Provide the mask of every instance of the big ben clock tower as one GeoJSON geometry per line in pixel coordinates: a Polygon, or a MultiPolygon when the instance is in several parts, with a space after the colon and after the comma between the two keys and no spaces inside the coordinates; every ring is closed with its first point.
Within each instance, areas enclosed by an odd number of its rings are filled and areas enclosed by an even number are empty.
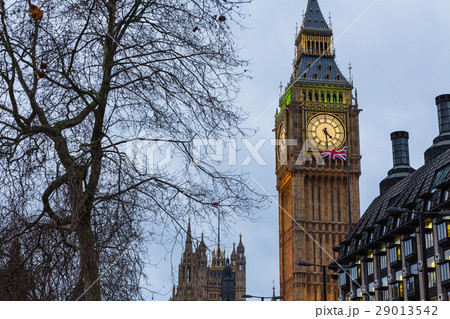
{"type": "MultiPolygon", "coordinates": [[[[276,147],[277,165],[276,170],[280,209],[279,210],[280,291],[286,300],[322,300],[322,268],[317,266],[299,266],[298,262],[320,265],[329,265],[337,255],[332,249],[342,242],[349,229],[349,210],[353,224],[357,222],[360,214],[359,199],[360,154],[359,141],[359,111],[357,102],[353,96],[353,85],[344,77],[336,64],[332,30],[324,19],[317,0],[309,0],[301,29],[296,39],[296,56],[294,60],[294,69],[285,93],[280,100],[280,108],[277,112],[275,124],[276,138],[280,141],[276,147]],[[340,160],[322,160],[320,153],[325,150],[340,149],[348,145],[349,164],[350,210],[348,206],[347,170],[346,163],[340,160]]],[[[327,280],[327,300],[337,300],[337,289],[336,282],[329,273],[327,280]]]]}

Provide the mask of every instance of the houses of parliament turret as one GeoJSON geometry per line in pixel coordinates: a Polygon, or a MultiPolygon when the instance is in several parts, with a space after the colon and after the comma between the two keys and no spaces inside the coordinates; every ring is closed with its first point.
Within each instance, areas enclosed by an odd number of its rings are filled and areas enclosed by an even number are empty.
{"type": "Polygon", "coordinates": [[[246,294],[246,264],[245,249],[243,244],[241,234],[238,246],[233,243],[233,250],[229,258],[226,257],[225,250],[220,247],[220,240],[217,244],[217,247],[212,251],[211,262],[208,264],[208,257],[209,251],[206,245],[202,234],[201,241],[194,245],[192,239],[190,221],[188,227],[185,247],[179,267],[178,272],[178,286],[173,288],[171,300],[176,301],[245,301],[242,295],[246,294]]]}

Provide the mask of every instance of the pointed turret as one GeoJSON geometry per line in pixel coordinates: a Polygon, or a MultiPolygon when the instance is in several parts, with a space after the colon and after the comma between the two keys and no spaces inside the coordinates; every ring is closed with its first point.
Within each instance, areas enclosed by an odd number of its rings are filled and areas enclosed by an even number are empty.
{"type": "Polygon", "coordinates": [[[188,221],[188,226],[186,238],[185,252],[188,253],[192,253],[192,239],[191,230],[190,217],[188,221]]]}
{"type": "Polygon", "coordinates": [[[327,24],[323,15],[320,8],[319,4],[317,0],[309,0],[308,3],[307,10],[305,14],[301,29],[302,32],[309,33],[317,33],[329,35],[332,35],[332,31],[327,24]]]}
{"type": "Polygon", "coordinates": [[[237,253],[240,254],[244,254],[245,250],[244,246],[242,242],[242,234],[240,234],[240,239],[237,249],[237,253]]]}
{"type": "MultiPolygon", "coordinates": [[[[296,39],[296,56],[294,62],[294,70],[290,84],[311,85],[322,85],[351,88],[353,87],[344,76],[339,69],[335,61],[335,54],[331,28],[327,24],[319,7],[318,0],[309,0],[306,13],[303,20],[301,29],[296,39]]],[[[320,97],[316,100],[339,103],[344,102],[338,98],[328,97],[325,95],[320,97]]]]}

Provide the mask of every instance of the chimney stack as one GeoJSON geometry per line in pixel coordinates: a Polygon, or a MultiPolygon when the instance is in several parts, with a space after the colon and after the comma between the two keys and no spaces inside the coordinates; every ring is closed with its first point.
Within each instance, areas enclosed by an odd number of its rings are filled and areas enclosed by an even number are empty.
{"type": "Polygon", "coordinates": [[[409,138],[409,133],[405,131],[398,131],[391,133],[392,148],[393,158],[393,163],[394,167],[388,172],[388,176],[380,183],[380,194],[383,194],[394,185],[406,177],[410,174],[415,171],[410,165],[409,152],[409,146],[408,142],[409,138]]]}
{"type": "Polygon", "coordinates": [[[438,114],[439,130],[439,136],[434,139],[433,144],[425,153],[425,163],[427,164],[433,159],[445,151],[450,148],[450,94],[444,94],[436,97],[436,102],[438,114]]]}

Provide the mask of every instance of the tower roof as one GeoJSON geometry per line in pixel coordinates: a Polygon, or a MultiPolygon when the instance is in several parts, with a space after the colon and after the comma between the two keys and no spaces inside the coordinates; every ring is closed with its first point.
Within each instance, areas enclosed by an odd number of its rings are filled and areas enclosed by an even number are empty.
{"type": "Polygon", "coordinates": [[[188,226],[186,238],[186,242],[185,251],[188,252],[192,252],[192,239],[191,230],[190,217],[188,221],[188,226]]]}
{"type": "Polygon", "coordinates": [[[318,0],[308,0],[307,10],[305,14],[301,29],[302,32],[308,33],[312,32],[313,33],[319,33],[332,34],[332,30],[329,27],[324,18],[319,5],[318,0]]]}
{"type": "Polygon", "coordinates": [[[245,251],[244,244],[243,246],[242,239],[242,234],[240,234],[240,239],[239,243],[237,247],[237,252],[240,253],[244,253],[245,251]]]}
{"type": "Polygon", "coordinates": [[[322,85],[339,86],[351,88],[352,86],[341,72],[333,57],[327,57],[325,56],[319,57],[305,55],[296,67],[295,74],[297,74],[295,81],[296,84],[305,84],[322,85]]]}

